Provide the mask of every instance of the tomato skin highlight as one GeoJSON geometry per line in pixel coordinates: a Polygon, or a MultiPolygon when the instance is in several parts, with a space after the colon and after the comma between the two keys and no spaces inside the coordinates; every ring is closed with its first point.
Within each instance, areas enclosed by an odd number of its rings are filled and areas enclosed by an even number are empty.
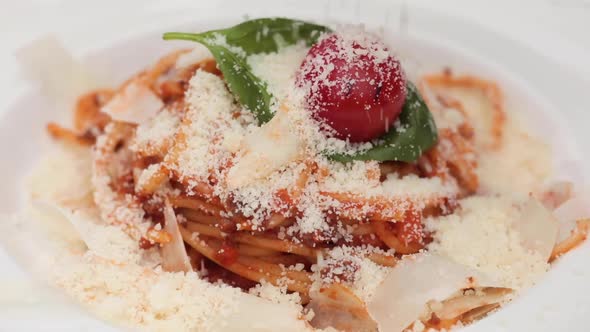
{"type": "Polygon", "coordinates": [[[332,34],[319,41],[310,49],[299,70],[296,80],[298,86],[305,89],[306,106],[312,113],[314,118],[327,124],[333,129],[337,138],[350,140],[352,142],[364,142],[380,137],[388,131],[400,114],[406,98],[405,76],[399,62],[387,49],[383,43],[369,35],[363,40],[345,38],[337,34],[332,34]]]}

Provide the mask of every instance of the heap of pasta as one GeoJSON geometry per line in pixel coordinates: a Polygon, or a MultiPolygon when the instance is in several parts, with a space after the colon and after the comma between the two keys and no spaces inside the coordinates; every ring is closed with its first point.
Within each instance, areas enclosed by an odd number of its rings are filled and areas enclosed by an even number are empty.
{"type": "MultiPolygon", "coordinates": [[[[228,181],[231,171],[244,156],[243,143],[232,141],[232,130],[247,133],[253,122],[253,118],[233,101],[213,58],[191,60],[189,50],[169,54],[116,89],[103,89],[89,92],[79,98],[74,114],[74,124],[71,130],[52,123],[47,130],[55,138],[94,149],[93,181],[95,202],[105,222],[122,227],[143,248],[160,247],[163,267],[167,271],[198,271],[211,282],[223,282],[246,290],[263,281],[279,286],[299,295],[302,303],[315,313],[311,325],[321,328],[330,326],[346,331],[406,329],[421,324],[435,329],[448,328],[459,322],[468,323],[499,307],[511,290],[485,281],[472,271],[456,268],[455,264],[425,251],[433,236],[424,226],[424,219],[453,214],[463,199],[479,192],[478,155],[502,147],[505,116],[501,91],[495,83],[471,76],[455,76],[450,71],[422,77],[419,87],[439,127],[437,144],[414,162],[386,161],[363,161],[352,163],[361,168],[362,185],[371,188],[367,191],[332,186],[338,171],[353,171],[321,156],[303,155],[290,165],[273,172],[264,180],[246,184],[247,190],[234,188],[228,181]],[[355,259],[329,259],[333,248],[346,248],[355,256],[361,256],[379,266],[394,267],[381,286],[392,295],[377,295],[366,304],[349,287],[359,267],[355,259]],[[404,308],[403,295],[395,310],[387,306],[387,297],[418,291],[397,289],[414,279],[436,270],[445,271],[446,283],[455,285],[427,307],[404,308]],[[459,89],[480,95],[490,103],[489,124],[485,134],[476,131],[470,118],[475,115],[451,92],[459,89]],[[417,186],[424,181],[437,184],[436,189],[409,194],[397,191],[387,192],[382,188],[402,178],[412,179],[417,186]],[[396,312],[395,323],[383,307],[396,312]],[[194,107],[195,100],[206,99],[202,107],[194,107]]],[[[589,220],[580,220],[567,237],[553,247],[547,259],[551,261],[585,240],[590,224],[589,220]]],[[[560,183],[537,196],[549,210],[558,209],[571,199],[571,186],[560,183]]]]}

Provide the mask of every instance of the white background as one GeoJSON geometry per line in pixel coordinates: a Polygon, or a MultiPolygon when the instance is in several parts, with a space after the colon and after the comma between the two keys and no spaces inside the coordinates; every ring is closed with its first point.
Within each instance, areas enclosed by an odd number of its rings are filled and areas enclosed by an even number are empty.
{"type": "MultiPolygon", "coordinates": [[[[590,77],[590,0],[522,0],[516,1],[498,0],[494,1],[472,0],[409,0],[412,4],[433,8],[478,22],[522,42],[563,63],[570,69],[578,72],[586,77],[590,77]]],[[[3,70],[2,84],[6,84],[6,77],[15,71],[15,65],[11,60],[10,51],[41,33],[56,33],[69,42],[77,42],[81,39],[91,42],[93,38],[101,35],[103,31],[118,30],[124,35],[139,27],[137,14],[156,13],[161,9],[186,8],[197,10],[205,2],[210,3],[216,0],[120,0],[116,1],[56,0],[2,0],[0,16],[0,64],[11,64],[7,74],[3,70]],[[99,24],[102,29],[89,29],[99,24]],[[94,30],[91,35],[86,35],[90,30],[94,30]],[[73,27],[84,27],[78,30],[73,27]]],[[[328,2],[334,6],[357,1],[327,1],[317,0],[318,3],[328,2]]],[[[399,3],[404,1],[394,0],[374,0],[389,3],[399,3]]],[[[277,5],[286,2],[297,2],[276,0],[277,5]]]]}
{"type": "MultiPolygon", "coordinates": [[[[19,69],[13,55],[14,50],[41,35],[54,34],[72,49],[91,47],[95,43],[103,43],[114,32],[127,35],[142,31],[151,23],[145,19],[146,14],[153,16],[153,25],[165,23],[157,16],[159,11],[172,8],[182,8],[185,15],[192,10],[198,10],[203,4],[196,0],[157,1],[153,0],[131,1],[105,1],[39,0],[17,1],[0,0],[0,81],[0,114],[18,93],[27,87],[25,80],[19,76],[19,69]]],[[[581,107],[590,113],[590,0],[557,0],[517,1],[435,0],[409,0],[413,5],[427,7],[445,12],[458,17],[479,23],[529,47],[549,58],[564,71],[587,86],[588,95],[579,95],[581,107]]],[[[30,299],[22,294],[31,294],[26,277],[10,266],[10,260],[0,250],[0,331],[10,330],[8,321],[23,320],[22,312],[3,310],[8,307],[16,308],[38,302],[39,296],[30,299]]],[[[349,4],[357,1],[330,1],[320,6],[338,6],[342,3],[349,4]]],[[[577,123],[576,132],[583,132],[587,124],[577,123]]],[[[37,310],[52,314],[48,307],[38,306],[37,310]]],[[[382,2],[394,3],[402,1],[383,0],[382,2]]],[[[36,325],[35,321],[30,321],[31,327],[36,325]]],[[[249,13],[257,12],[254,7],[249,13]]],[[[567,82],[563,82],[562,86],[567,87],[567,82]]],[[[282,1],[276,0],[278,7],[282,1]]],[[[294,0],[285,2],[298,3],[294,0]]],[[[215,0],[205,0],[209,3],[215,0]]],[[[167,24],[174,23],[168,20],[167,24]]]]}

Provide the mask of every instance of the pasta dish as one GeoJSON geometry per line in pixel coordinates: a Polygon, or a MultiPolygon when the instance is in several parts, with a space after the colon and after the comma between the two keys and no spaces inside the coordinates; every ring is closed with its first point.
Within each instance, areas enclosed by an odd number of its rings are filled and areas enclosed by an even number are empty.
{"type": "Polygon", "coordinates": [[[291,19],[256,19],[225,29],[196,33],[166,33],[164,39],[184,40],[187,47],[167,54],[117,87],[91,90],[78,97],[71,125],[47,124],[49,135],[75,160],[86,158],[87,163],[66,162],[89,174],[89,185],[82,193],[51,201],[82,235],[85,248],[72,254],[82,260],[88,269],[57,278],[56,283],[98,313],[116,298],[134,301],[132,305],[117,306],[106,316],[129,326],[166,330],[172,321],[182,330],[275,330],[404,331],[449,330],[485,317],[537,282],[553,261],[585,240],[590,223],[576,190],[570,182],[548,182],[544,145],[523,132],[507,109],[501,84],[473,73],[457,73],[448,67],[435,72],[409,72],[396,54],[395,45],[387,45],[378,34],[351,25],[332,28],[291,19]],[[82,232],[84,222],[117,233],[117,237],[95,231],[82,232]],[[101,278],[97,265],[118,277],[90,284],[90,278],[101,278]],[[130,245],[116,255],[99,254],[119,242],[130,245]],[[174,287],[152,302],[165,277],[174,287]],[[125,260],[123,251],[132,252],[136,258],[125,260]],[[161,309],[173,301],[175,310],[161,309]],[[269,318],[269,327],[259,324],[269,318]]]}

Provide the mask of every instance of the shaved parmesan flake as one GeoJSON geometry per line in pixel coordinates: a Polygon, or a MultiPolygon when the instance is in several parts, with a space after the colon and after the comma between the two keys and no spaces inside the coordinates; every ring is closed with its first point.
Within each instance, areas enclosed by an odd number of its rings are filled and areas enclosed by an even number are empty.
{"type": "Polygon", "coordinates": [[[555,209],[573,196],[573,183],[568,181],[559,181],[557,182],[553,182],[549,184],[539,193],[535,195],[548,209],[555,209]]]}
{"type": "Polygon", "coordinates": [[[54,202],[43,200],[35,200],[29,203],[28,213],[33,225],[46,235],[50,239],[59,241],[63,245],[68,246],[75,251],[82,251],[86,250],[88,244],[73,219],[70,211],[58,205],[54,202]]]}
{"type": "Polygon", "coordinates": [[[207,59],[213,58],[213,56],[209,50],[204,46],[200,44],[196,44],[195,48],[191,51],[180,55],[176,61],[175,66],[178,69],[186,68],[192,65],[200,62],[207,59]]]}
{"type": "Polygon", "coordinates": [[[164,209],[164,214],[165,224],[164,229],[172,238],[170,242],[164,244],[161,251],[162,255],[162,266],[165,271],[177,272],[182,271],[187,272],[192,270],[191,264],[184,245],[184,242],[180,233],[177,219],[174,211],[169,201],[167,199],[164,209]]]}
{"type": "Polygon", "coordinates": [[[422,316],[427,310],[426,304],[431,300],[440,301],[445,300],[458,291],[467,288],[494,286],[496,282],[468,267],[455,263],[449,259],[435,254],[418,254],[414,256],[408,256],[395,267],[391,271],[377,290],[374,297],[368,304],[368,312],[377,323],[380,331],[401,331],[422,316]]]}
{"type": "Polygon", "coordinates": [[[311,301],[308,308],[314,311],[314,315],[311,324],[316,328],[334,328],[341,331],[375,331],[376,325],[367,312],[364,302],[354,294],[351,290],[339,283],[333,283],[328,286],[311,293],[311,301]]]}
{"type": "Polygon", "coordinates": [[[559,222],[559,226],[558,243],[564,240],[569,236],[576,226],[576,221],[589,218],[590,216],[590,196],[586,195],[581,195],[579,196],[575,196],[564,203],[554,210],[553,214],[559,222]]]}
{"type": "Polygon", "coordinates": [[[141,124],[146,122],[155,116],[162,109],[164,105],[160,98],[150,89],[146,86],[136,81],[126,86],[121,94],[115,95],[102,109],[103,112],[111,116],[113,120],[136,124],[141,124]]]}
{"type": "Polygon", "coordinates": [[[472,291],[468,294],[461,294],[450,299],[446,300],[439,304],[441,309],[433,310],[437,317],[441,319],[451,320],[463,314],[476,308],[479,308],[488,305],[502,302],[506,299],[507,295],[511,293],[511,290],[506,288],[486,288],[472,291]]]}
{"type": "Polygon", "coordinates": [[[229,171],[227,181],[230,188],[237,188],[268,177],[272,173],[299,159],[303,155],[304,143],[291,124],[286,109],[282,108],[268,123],[248,134],[241,149],[244,153],[239,158],[235,166],[229,171]]]}
{"type": "MultiPolygon", "coordinates": [[[[99,213],[95,208],[85,208],[73,209],[53,204],[46,204],[46,206],[61,214],[61,218],[69,225],[60,222],[58,226],[62,227],[64,232],[68,229],[73,229],[79,238],[85,244],[86,249],[103,258],[119,262],[136,262],[142,259],[143,252],[138,246],[136,241],[128,236],[120,227],[104,224],[100,218],[99,213]]],[[[58,222],[58,218],[54,218],[51,222],[58,222]]]]}
{"type": "Polygon", "coordinates": [[[82,63],[76,60],[65,48],[55,36],[45,36],[20,49],[16,53],[16,57],[23,68],[28,79],[40,84],[42,90],[50,99],[60,106],[69,108],[80,94],[92,89],[98,87],[97,80],[82,63]]]}
{"type": "Polygon", "coordinates": [[[545,259],[549,258],[557,239],[558,229],[558,225],[557,221],[550,211],[543,206],[536,198],[530,198],[520,207],[520,217],[513,222],[512,226],[519,233],[522,245],[526,248],[539,254],[545,259]]]}

